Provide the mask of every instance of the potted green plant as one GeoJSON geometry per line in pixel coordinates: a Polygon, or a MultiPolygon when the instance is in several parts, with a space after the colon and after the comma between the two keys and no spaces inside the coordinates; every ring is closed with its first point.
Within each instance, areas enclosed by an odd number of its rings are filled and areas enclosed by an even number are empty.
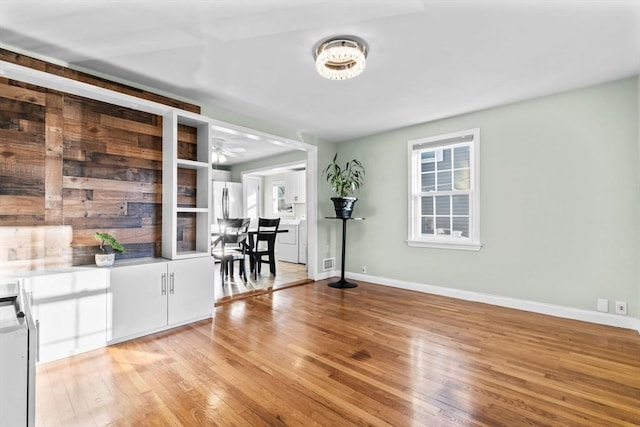
{"type": "Polygon", "coordinates": [[[113,265],[115,258],[115,253],[124,254],[126,251],[124,246],[117,241],[115,237],[107,233],[101,232],[96,232],[94,236],[96,240],[100,241],[100,253],[95,254],[95,262],[98,267],[108,267],[113,265]]]}
{"type": "Polygon", "coordinates": [[[357,198],[351,196],[354,192],[360,189],[364,184],[364,180],[365,170],[361,162],[355,159],[347,161],[343,168],[337,162],[337,152],[331,163],[322,172],[328,182],[331,186],[337,197],[332,197],[337,218],[350,218],[357,198]]]}

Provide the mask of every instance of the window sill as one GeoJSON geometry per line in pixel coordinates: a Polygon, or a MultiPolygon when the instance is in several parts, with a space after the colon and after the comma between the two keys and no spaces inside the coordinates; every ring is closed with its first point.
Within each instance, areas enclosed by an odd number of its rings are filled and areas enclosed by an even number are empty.
{"type": "Polygon", "coordinates": [[[478,251],[484,246],[480,243],[468,242],[462,242],[454,240],[431,241],[421,240],[407,240],[406,242],[408,246],[413,247],[421,247],[443,249],[459,250],[472,251],[478,251]]]}

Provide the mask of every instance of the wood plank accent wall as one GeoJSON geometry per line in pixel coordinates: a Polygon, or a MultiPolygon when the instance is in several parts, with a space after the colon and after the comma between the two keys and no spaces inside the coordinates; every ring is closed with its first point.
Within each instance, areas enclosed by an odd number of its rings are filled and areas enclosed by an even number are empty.
{"type": "Polygon", "coordinates": [[[112,81],[41,60],[25,55],[8,50],[0,48],[0,60],[20,65],[59,76],[91,84],[100,87],[131,95],[136,97],[153,101],[191,112],[200,114],[200,107],[197,105],[174,99],[112,81]]]}
{"type": "MultiPolygon", "coordinates": [[[[93,237],[95,231],[106,231],[117,237],[127,248],[127,253],[119,257],[127,258],[160,256],[162,185],[162,117],[6,79],[0,78],[0,273],[91,264],[99,244],[93,237]]],[[[199,107],[144,92],[144,97],[136,90],[100,79],[0,49],[0,59],[7,60],[7,55],[21,64],[73,78],[157,101],[191,111],[199,112],[199,107]]],[[[195,159],[196,129],[181,125],[178,130],[180,158],[195,159]]],[[[195,206],[195,173],[186,170],[179,178],[180,204],[195,206]]],[[[181,219],[179,235],[184,239],[177,244],[185,248],[195,247],[194,219],[181,219]]]]}

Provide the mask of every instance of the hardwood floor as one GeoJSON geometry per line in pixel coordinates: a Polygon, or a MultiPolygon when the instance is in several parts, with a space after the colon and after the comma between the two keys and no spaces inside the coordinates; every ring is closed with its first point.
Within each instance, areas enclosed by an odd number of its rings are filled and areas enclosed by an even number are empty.
{"type": "Polygon", "coordinates": [[[214,318],[37,367],[37,426],[338,426],[357,425],[380,426],[525,426],[636,426],[640,424],[640,337],[637,332],[364,283],[350,290],[331,289],[322,281],[236,301],[216,307],[214,318]]]}
{"type": "Polygon", "coordinates": [[[220,264],[216,264],[216,272],[214,285],[214,289],[216,301],[216,306],[228,302],[284,288],[308,283],[312,281],[308,277],[306,265],[294,263],[277,261],[276,268],[276,276],[271,276],[268,265],[263,265],[261,274],[255,280],[251,274],[247,265],[247,282],[243,281],[238,271],[236,271],[233,277],[226,278],[223,286],[220,277],[220,264]]]}

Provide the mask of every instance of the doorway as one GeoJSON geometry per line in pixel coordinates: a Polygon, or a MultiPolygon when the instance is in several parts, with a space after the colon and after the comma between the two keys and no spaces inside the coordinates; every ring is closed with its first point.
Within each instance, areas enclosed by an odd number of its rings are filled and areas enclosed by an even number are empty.
{"type": "Polygon", "coordinates": [[[303,284],[312,281],[308,268],[308,226],[307,222],[308,212],[306,195],[307,185],[307,160],[282,163],[275,163],[265,167],[249,169],[242,172],[244,217],[251,218],[255,228],[258,217],[281,218],[280,229],[287,232],[278,235],[276,246],[276,277],[264,272],[255,279],[251,275],[246,283],[237,274],[227,279],[224,286],[216,287],[216,302],[220,303],[236,298],[276,289],[303,284]]]}

